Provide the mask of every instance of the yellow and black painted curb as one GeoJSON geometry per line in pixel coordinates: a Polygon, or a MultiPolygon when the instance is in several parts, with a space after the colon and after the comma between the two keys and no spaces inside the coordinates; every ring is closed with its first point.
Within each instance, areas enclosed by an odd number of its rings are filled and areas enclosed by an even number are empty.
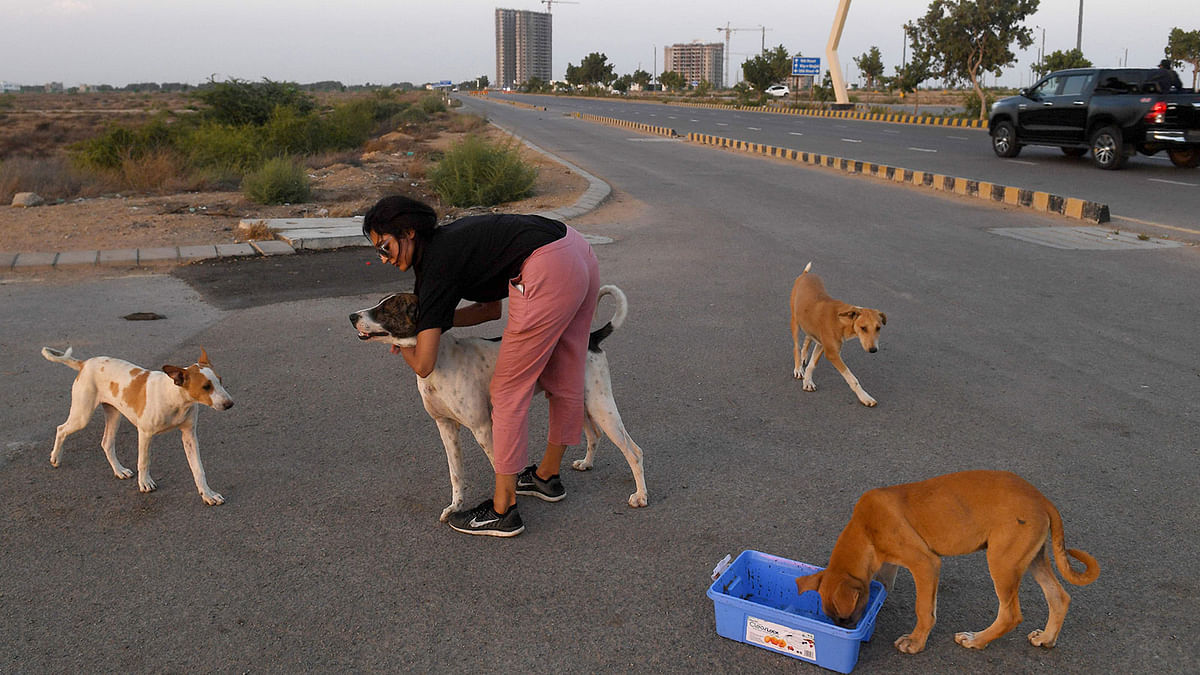
{"type": "Polygon", "coordinates": [[[679,137],[673,128],[655,126],[642,123],[612,118],[603,117],[584,113],[576,112],[572,115],[583,120],[606,125],[620,127],[657,135],[669,137],[679,137]]]}
{"type": "Polygon", "coordinates": [[[678,102],[673,102],[666,105],[712,109],[726,109],[777,114],[823,117],[906,124],[963,128],[986,128],[987,124],[986,120],[919,115],[912,115],[901,113],[867,113],[848,110],[834,110],[791,108],[768,106],[749,106],[678,102]]]}
{"type": "Polygon", "coordinates": [[[491,102],[496,102],[510,105],[521,108],[545,111],[549,109],[545,106],[537,106],[519,101],[506,99],[489,97],[487,91],[469,91],[469,95],[481,98],[486,98],[491,102]]]}
{"type": "Polygon", "coordinates": [[[689,133],[686,139],[692,142],[726,148],[829,168],[847,173],[865,175],[882,179],[1005,204],[1097,223],[1110,221],[1110,212],[1107,204],[987,182],[866,162],[857,160],[800,151],[703,134],[689,133]]]}

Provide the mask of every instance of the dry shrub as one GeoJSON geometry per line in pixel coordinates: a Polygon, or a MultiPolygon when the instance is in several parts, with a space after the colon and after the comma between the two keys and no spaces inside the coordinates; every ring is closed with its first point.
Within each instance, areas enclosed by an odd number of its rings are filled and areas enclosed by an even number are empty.
{"type": "Polygon", "coordinates": [[[265,222],[260,220],[247,224],[239,224],[236,230],[235,238],[239,241],[265,241],[275,239],[275,234],[265,222]]]}
{"type": "Polygon", "coordinates": [[[482,131],[487,124],[486,119],[478,115],[469,113],[458,113],[450,116],[447,126],[448,130],[457,133],[466,133],[482,131]]]}
{"type": "Polygon", "coordinates": [[[101,178],[84,174],[72,168],[68,161],[60,156],[43,158],[12,158],[0,163],[0,203],[9,204],[17,192],[35,192],[46,200],[69,199],[81,196],[93,196],[112,186],[101,178]]]}
{"type": "Polygon", "coordinates": [[[137,157],[126,155],[121,161],[119,172],[123,185],[131,189],[144,192],[178,191],[189,182],[185,178],[175,155],[167,150],[156,150],[137,157]]]}
{"type": "Polygon", "coordinates": [[[307,156],[302,159],[303,165],[311,169],[320,169],[339,164],[350,166],[358,167],[362,165],[361,154],[359,150],[348,150],[344,151],[334,151],[321,153],[307,156]]]}

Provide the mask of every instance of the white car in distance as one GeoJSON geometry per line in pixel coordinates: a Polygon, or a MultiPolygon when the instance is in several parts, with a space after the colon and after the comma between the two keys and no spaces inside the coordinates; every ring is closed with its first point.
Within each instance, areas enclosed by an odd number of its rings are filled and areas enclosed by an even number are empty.
{"type": "Polygon", "coordinates": [[[789,95],[790,91],[787,85],[777,84],[769,87],[764,91],[768,95],[778,97],[784,97],[789,95]]]}

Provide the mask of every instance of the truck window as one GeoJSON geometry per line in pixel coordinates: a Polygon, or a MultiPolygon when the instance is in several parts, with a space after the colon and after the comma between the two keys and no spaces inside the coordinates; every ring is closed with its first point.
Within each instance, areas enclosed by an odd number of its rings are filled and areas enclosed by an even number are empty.
{"type": "Polygon", "coordinates": [[[1035,99],[1047,97],[1057,96],[1060,89],[1065,79],[1063,76],[1054,76],[1044,81],[1030,91],[1030,98],[1035,99]]]}
{"type": "Polygon", "coordinates": [[[1065,96],[1080,96],[1084,91],[1087,84],[1092,76],[1088,74],[1079,74],[1077,75],[1072,75],[1062,78],[1065,80],[1060,95],[1065,96]]]}

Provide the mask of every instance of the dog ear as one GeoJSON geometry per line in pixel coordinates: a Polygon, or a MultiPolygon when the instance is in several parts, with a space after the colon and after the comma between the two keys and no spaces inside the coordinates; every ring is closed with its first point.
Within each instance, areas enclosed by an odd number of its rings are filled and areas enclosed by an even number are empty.
{"type": "Polygon", "coordinates": [[[176,366],[170,365],[164,365],[162,371],[166,374],[171,377],[174,382],[177,386],[184,386],[186,379],[186,371],[176,366]]]}
{"type": "Polygon", "coordinates": [[[887,318],[885,313],[881,312],[880,313],[881,321],[883,325],[887,325],[887,318]]]}
{"type": "Polygon", "coordinates": [[[818,590],[823,573],[823,571],[809,575],[795,578],[798,592],[801,596],[805,592],[818,590]]]}
{"type": "Polygon", "coordinates": [[[831,604],[838,617],[845,618],[852,617],[855,613],[860,595],[859,589],[853,585],[848,584],[840,584],[834,593],[831,604]]]}
{"type": "Polygon", "coordinates": [[[206,352],[202,346],[201,349],[201,355],[196,364],[207,367],[211,367],[211,363],[206,352]]]}
{"type": "Polygon", "coordinates": [[[858,317],[860,313],[860,308],[855,307],[838,313],[839,318],[846,319],[852,321],[858,317]]]}

